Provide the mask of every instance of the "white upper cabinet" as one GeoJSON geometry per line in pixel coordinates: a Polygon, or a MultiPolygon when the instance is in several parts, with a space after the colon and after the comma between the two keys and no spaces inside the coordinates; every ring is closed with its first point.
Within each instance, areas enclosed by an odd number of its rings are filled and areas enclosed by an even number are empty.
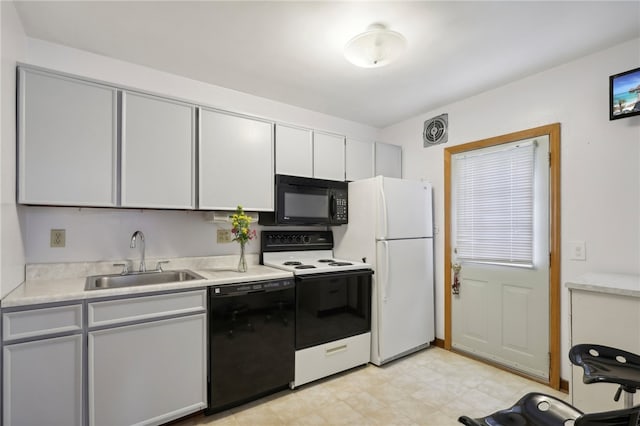
{"type": "Polygon", "coordinates": [[[345,153],[346,167],[345,165],[346,179],[348,181],[353,181],[361,179],[369,178],[374,176],[374,144],[347,138],[346,140],[345,153]]]}
{"type": "Polygon", "coordinates": [[[240,204],[245,210],[260,211],[273,211],[274,206],[273,127],[272,123],[256,119],[201,108],[200,112],[199,173],[199,209],[209,209],[234,210],[240,204]]]}
{"type": "Polygon", "coordinates": [[[275,128],[275,164],[276,174],[280,174],[307,177],[313,177],[313,134],[311,130],[286,126],[277,124],[275,128]]]}
{"type": "Polygon", "coordinates": [[[314,178],[342,181],[345,181],[345,140],[343,136],[314,132],[313,154],[314,178]]]}
{"type": "Polygon", "coordinates": [[[275,169],[277,174],[289,175],[343,181],[345,180],[345,146],[344,137],[336,135],[316,132],[308,129],[299,128],[278,124],[275,130],[275,169]]]}
{"type": "Polygon", "coordinates": [[[127,207],[170,208],[191,209],[195,208],[195,191],[194,187],[195,175],[195,110],[194,106],[163,98],[128,92],[123,92],[122,97],[122,140],[121,205],[127,207]]]}
{"type": "Polygon", "coordinates": [[[400,146],[381,143],[375,143],[375,176],[380,175],[388,177],[398,178],[402,178],[402,150],[400,146]]]}
{"type": "Polygon", "coordinates": [[[28,204],[45,204],[87,206],[116,206],[117,199],[117,94],[114,88],[28,69],[19,68],[18,127],[18,202],[28,204]]]}

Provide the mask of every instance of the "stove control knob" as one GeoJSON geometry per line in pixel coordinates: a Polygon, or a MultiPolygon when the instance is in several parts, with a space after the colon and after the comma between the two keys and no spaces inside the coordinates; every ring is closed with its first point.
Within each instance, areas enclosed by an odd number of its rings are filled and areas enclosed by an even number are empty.
{"type": "Polygon", "coordinates": [[[310,236],[304,236],[302,237],[302,241],[305,245],[306,244],[310,243],[310,236]]]}

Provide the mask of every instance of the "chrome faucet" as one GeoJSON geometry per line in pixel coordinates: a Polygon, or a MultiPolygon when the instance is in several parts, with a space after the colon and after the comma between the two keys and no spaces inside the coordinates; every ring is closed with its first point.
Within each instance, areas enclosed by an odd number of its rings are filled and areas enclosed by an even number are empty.
{"type": "Polygon", "coordinates": [[[139,272],[146,272],[145,257],[145,242],[144,235],[141,231],[137,230],[133,234],[131,238],[130,248],[136,248],[136,241],[139,236],[141,246],[141,257],[139,269],[139,272]]]}

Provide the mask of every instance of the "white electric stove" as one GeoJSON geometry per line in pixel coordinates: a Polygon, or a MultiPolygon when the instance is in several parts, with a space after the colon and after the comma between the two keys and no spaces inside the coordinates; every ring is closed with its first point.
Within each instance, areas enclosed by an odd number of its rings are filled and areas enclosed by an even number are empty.
{"type": "Polygon", "coordinates": [[[369,263],[340,259],[333,256],[333,235],[331,231],[262,231],[261,236],[261,262],[266,266],[292,272],[294,276],[296,297],[295,308],[295,378],[292,386],[298,386],[370,362],[371,325],[371,289],[373,272],[369,263]]]}

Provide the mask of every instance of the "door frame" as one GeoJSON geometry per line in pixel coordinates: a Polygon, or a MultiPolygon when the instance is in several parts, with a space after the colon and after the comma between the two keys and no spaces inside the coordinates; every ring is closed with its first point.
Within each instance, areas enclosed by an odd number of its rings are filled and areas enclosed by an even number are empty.
{"type": "MultiPolygon", "coordinates": [[[[477,149],[489,147],[545,135],[549,135],[550,174],[549,203],[550,260],[549,267],[549,381],[545,383],[556,390],[560,389],[560,350],[561,332],[560,313],[561,309],[560,262],[560,200],[560,123],[551,124],[450,147],[444,150],[444,225],[445,229],[444,248],[444,328],[445,333],[444,348],[452,351],[452,309],[451,290],[452,286],[451,259],[451,227],[452,223],[451,212],[451,157],[456,154],[477,149]]],[[[541,379],[530,377],[537,381],[541,379]]]]}

